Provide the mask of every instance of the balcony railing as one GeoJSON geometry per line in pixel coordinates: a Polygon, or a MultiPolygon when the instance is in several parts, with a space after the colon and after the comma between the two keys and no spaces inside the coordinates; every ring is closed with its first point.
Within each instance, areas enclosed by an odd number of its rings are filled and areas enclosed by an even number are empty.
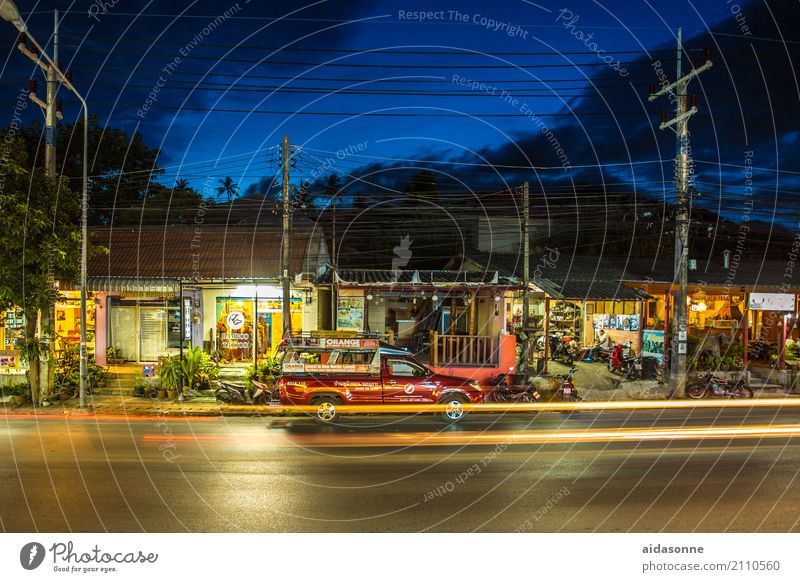
{"type": "Polygon", "coordinates": [[[501,344],[499,336],[451,335],[442,335],[432,332],[431,337],[431,343],[430,364],[435,367],[481,366],[496,367],[500,365],[500,348],[501,344]]]}

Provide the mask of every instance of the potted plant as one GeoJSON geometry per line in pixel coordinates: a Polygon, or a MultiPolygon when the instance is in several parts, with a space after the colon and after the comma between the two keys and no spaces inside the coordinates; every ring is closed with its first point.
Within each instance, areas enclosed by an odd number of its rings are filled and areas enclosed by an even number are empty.
{"type": "Polygon", "coordinates": [[[135,379],[133,385],[133,396],[145,396],[146,383],[144,378],[140,377],[135,379]]]}
{"type": "Polygon", "coordinates": [[[158,392],[159,398],[169,397],[171,399],[176,398],[179,385],[181,381],[181,361],[180,356],[165,356],[160,358],[157,367],[157,375],[161,382],[161,386],[158,392]]]}
{"type": "Polygon", "coordinates": [[[106,364],[120,364],[124,363],[124,359],[122,356],[121,349],[111,346],[106,349],[106,364]]]}
{"type": "Polygon", "coordinates": [[[212,360],[209,354],[205,353],[201,348],[197,346],[185,353],[181,362],[181,369],[183,376],[186,380],[187,388],[191,390],[204,389],[210,387],[210,382],[219,377],[219,368],[212,360]]]}

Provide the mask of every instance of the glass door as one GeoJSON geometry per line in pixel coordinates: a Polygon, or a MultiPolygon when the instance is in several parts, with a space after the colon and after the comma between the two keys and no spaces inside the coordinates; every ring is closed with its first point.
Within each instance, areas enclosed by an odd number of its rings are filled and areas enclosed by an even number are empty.
{"type": "Polygon", "coordinates": [[[159,356],[163,355],[167,347],[167,311],[165,307],[161,307],[139,306],[139,325],[140,361],[156,361],[159,356]]]}
{"type": "Polygon", "coordinates": [[[111,306],[111,340],[110,345],[117,349],[118,357],[122,358],[129,361],[138,361],[137,312],[137,308],[134,306],[111,306]]]}

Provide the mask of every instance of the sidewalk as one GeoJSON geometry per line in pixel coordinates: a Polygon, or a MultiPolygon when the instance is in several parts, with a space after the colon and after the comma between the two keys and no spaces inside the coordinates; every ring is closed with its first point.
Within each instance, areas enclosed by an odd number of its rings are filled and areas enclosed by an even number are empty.
{"type": "Polygon", "coordinates": [[[84,416],[104,415],[135,416],[151,416],[155,415],[172,416],[206,416],[210,417],[231,416],[286,416],[303,413],[278,406],[225,404],[217,401],[212,397],[200,397],[184,401],[161,401],[144,397],[99,394],[87,397],[87,408],[80,409],[78,398],[56,402],[48,406],[34,408],[31,404],[16,406],[0,403],[0,414],[47,416],[46,415],[84,416]]]}

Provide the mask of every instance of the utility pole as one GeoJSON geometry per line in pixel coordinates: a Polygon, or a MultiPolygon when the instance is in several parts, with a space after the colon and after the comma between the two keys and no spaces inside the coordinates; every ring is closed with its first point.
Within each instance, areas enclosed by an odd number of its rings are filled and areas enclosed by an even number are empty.
{"type": "MultiPolygon", "coordinates": [[[[61,118],[61,113],[58,109],[56,101],[58,60],[58,32],[59,20],[58,11],[54,9],[53,61],[43,61],[37,53],[24,48],[24,44],[20,45],[22,52],[43,70],[46,81],[46,92],[44,102],[36,95],[36,81],[30,83],[29,98],[43,110],[45,121],[45,174],[55,188],[57,178],[56,167],[56,121],[61,118]]],[[[52,292],[48,298],[46,308],[39,312],[39,336],[43,347],[39,361],[39,402],[33,403],[37,405],[47,398],[53,375],[53,356],[52,333],[55,316],[55,281],[53,271],[53,259],[51,251],[47,276],[52,292]]]]}
{"type": "Polygon", "coordinates": [[[526,180],[522,185],[523,205],[523,225],[522,232],[523,238],[522,242],[523,256],[523,312],[522,316],[523,336],[524,337],[521,349],[521,360],[518,367],[520,373],[527,377],[527,370],[529,357],[530,339],[527,329],[527,324],[529,316],[530,304],[530,291],[529,264],[530,260],[529,217],[529,184],[526,180]]]}
{"type": "Polygon", "coordinates": [[[332,253],[331,257],[332,265],[331,288],[331,330],[336,330],[337,326],[337,304],[338,302],[336,294],[336,256],[337,251],[336,246],[336,201],[337,191],[332,200],[332,253]]]}
{"type": "MultiPolygon", "coordinates": [[[[80,407],[85,408],[88,379],[86,324],[87,279],[88,233],[87,223],[88,205],[88,135],[89,113],[86,101],[73,85],[69,76],[64,74],[44,51],[37,41],[28,31],[13,0],[1,0],[0,5],[0,17],[13,24],[21,34],[17,48],[38,66],[47,72],[49,66],[57,81],[75,95],[82,107],[84,120],[83,129],[82,182],[82,206],[81,245],[80,306],[81,316],[80,339],[80,407]],[[28,50],[24,39],[30,40],[36,52],[28,50]]],[[[46,110],[46,104],[36,97],[34,90],[28,97],[35,103],[46,110]]],[[[56,117],[60,118],[60,112],[56,111],[56,117]]]]}
{"type": "Polygon", "coordinates": [[[687,361],[687,335],[688,331],[687,314],[688,278],[689,215],[691,200],[689,194],[690,167],[689,158],[691,149],[689,139],[688,120],[698,111],[696,106],[688,107],[687,87],[690,80],[711,67],[713,63],[707,59],[705,63],[684,76],[682,70],[683,47],[682,42],[682,29],[679,27],[677,35],[677,52],[676,81],[649,95],[649,100],[653,101],[662,95],[669,94],[670,100],[675,102],[675,117],[660,124],[659,129],[671,128],[676,134],[675,182],[676,186],[676,211],[674,265],[674,272],[679,284],[679,290],[674,293],[672,335],[670,346],[670,379],[673,394],[680,399],[685,396],[687,361]]]}
{"type": "Polygon", "coordinates": [[[283,222],[282,245],[282,274],[283,296],[282,306],[283,320],[283,338],[291,336],[291,309],[290,278],[289,270],[290,266],[290,204],[289,197],[290,193],[289,174],[290,152],[289,136],[285,135],[283,141],[283,180],[282,184],[283,202],[283,222]]]}

